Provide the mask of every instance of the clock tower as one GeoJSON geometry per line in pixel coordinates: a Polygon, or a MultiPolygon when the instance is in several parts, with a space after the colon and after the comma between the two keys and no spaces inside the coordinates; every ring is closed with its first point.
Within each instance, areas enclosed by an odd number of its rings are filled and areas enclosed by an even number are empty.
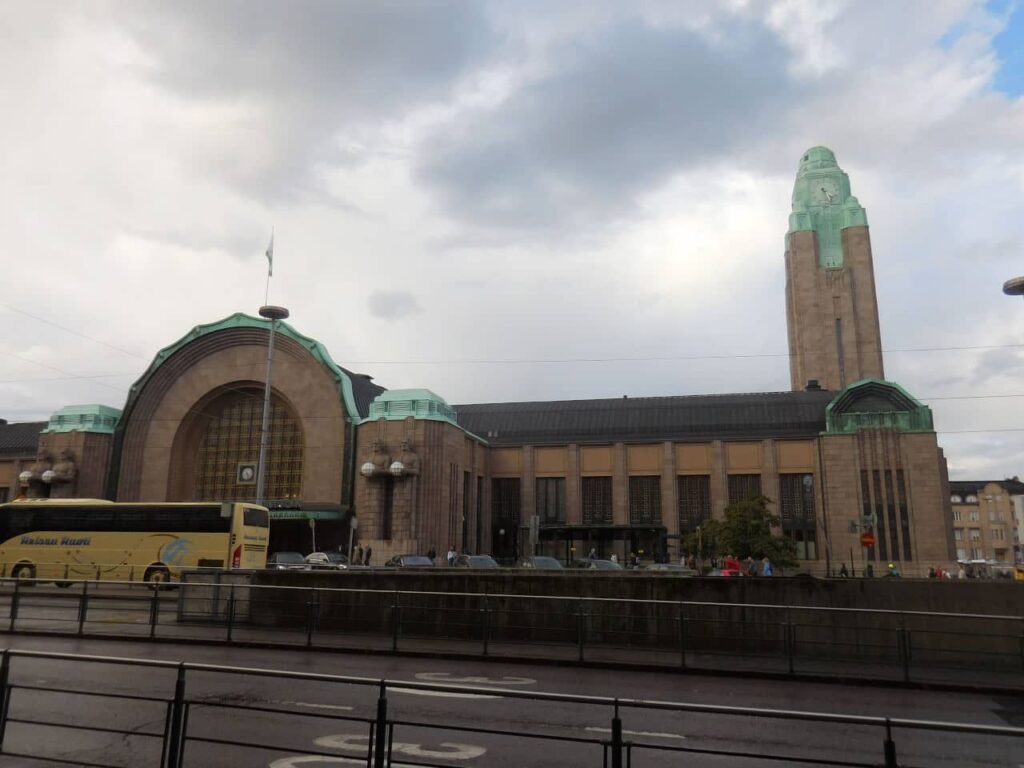
{"type": "Polygon", "coordinates": [[[863,378],[884,378],[881,344],[871,247],[865,211],[851,192],[849,177],[838,165],[833,151],[819,145],[803,153],[794,188],[785,249],[787,319],[792,389],[802,391],[810,380],[816,380],[823,389],[838,391],[863,378]]]}

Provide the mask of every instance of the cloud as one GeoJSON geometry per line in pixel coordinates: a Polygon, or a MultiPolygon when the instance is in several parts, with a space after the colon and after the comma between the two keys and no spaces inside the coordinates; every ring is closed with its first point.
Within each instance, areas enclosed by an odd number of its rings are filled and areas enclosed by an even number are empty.
{"type": "Polygon", "coordinates": [[[402,318],[422,311],[414,295],[405,291],[384,291],[378,290],[372,292],[367,300],[370,312],[373,316],[391,320],[402,318]]]}
{"type": "Polygon", "coordinates": [[[381,0],[357,4],[318,0],[290,4],[266,0],[192,0],[173,6],[134,4],[118,6],[130,34],[151,59],[147,68],[154,81],[189,101],[232,107],[223,116],[222,129],[195,135],[195,167],[264,199],[299,203],[320,198],[317,171],[327,165],[360,160],[345,137],[390,116],[393,120],[423,104],[442,97],[498,43],[478,4],[448,0],[381,0]]]}
{"type": "Polygon", "coordinates": [[[784,49],[768,30],[754,25],[737,25],[726,39],[714,40],[686,28],[649,26],[633,20],[602,31],[595,39],[563,43],[552,55],[551,69],[498,104],[459,114],[422,139],[417,175],[440,200],[444,212],[470,227],[532,230],[595,225],[632,214],[636,196],[688,168],[727,162],[730,150],[779,126],[779,105],[793,99],[800,87],[786,77],[784,49]]]}

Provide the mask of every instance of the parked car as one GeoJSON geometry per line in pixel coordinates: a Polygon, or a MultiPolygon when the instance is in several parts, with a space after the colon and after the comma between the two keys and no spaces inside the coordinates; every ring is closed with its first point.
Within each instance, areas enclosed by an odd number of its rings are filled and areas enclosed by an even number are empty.
{"type": "Polygon", "coordinates": [[[300,552],[290,551],[273,552],[268,558],[266,567],[269,569],[284,570],[309,570],[311,566],[300,552]]]}
{"type": "Polygon", "coordinates": [[[315,552],[310,554],[305,557],[305,561],[315,570],[344,570],[348,568],[348,558],[344,553],[333,551],[326,552],[315,552]]]}
{"type": "Polygon", "coordinates": [[[610,560],[594,558],[595,559],[588,559],[584,567],[589,570],[610,571],[619,571],[624,570],[622,565],[616,562],[610,560]]]}
{"type": "Polygon", "coordinates": [[[397,555],[393,557],[384,564],[384,567],[395,568],[419,568],[434,567],[434,562],[428,557],[424,555],[405,554],[403,555],[397,555]]]}
{"type": "Polygon", "coordinates": [[[499,564],[490,555],[459,555],[454,562],[455,567],[461,567],[477,569],[494,568],[500,568],[499,564]]]}
{"type": "Polygon", "coordinates": [[[528,569],[549,570],[564,570],[563,565],[556,558],[544,556],[533,556],[524,558],[519,562],[519,567],[528,569]]]}
{"type": "Polygon", "coordinates": [[[697,576],[698,572],[694,569],[683,565],[670,563],[655,563],[647,566],[646,570],[657,572],[669,572],[679,576],[697,576]]]}

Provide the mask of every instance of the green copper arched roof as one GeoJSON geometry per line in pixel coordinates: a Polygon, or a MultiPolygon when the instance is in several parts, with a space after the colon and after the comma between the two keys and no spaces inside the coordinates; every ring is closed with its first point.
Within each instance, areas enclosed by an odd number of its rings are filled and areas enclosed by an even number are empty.
{"type": "Polygon", "coordinates": [[[933,416],[930,408],[924,405],[896,383],[876,378],[868,378],[850,384],[835,397],[826,408],[826,433],[853,433],[865,429],[889,428],[910,432],[934,432],[933,416]]]}
{"type": "MultiPolygon", "coordinates": [[[[187,334],[158,352],[150,365],[140,378],[130,387],[128,401],[133,400],[164,362],[187,345],[202,337],[222,331],[240,328],[257,328],[269,331],[271,321],[241,313],[236,313],[219,321],[196,326],[187,334]]],[[[352,382],[349,373],[335,363],[326,349],[321,343],[298,332],[286,322],[278,321],[276,332],[289,338],[304,348],[320,363],[328,370],[334,379],[345,407],[347,419],[357,424],[361,418],[354,395],[352,382]]]]}

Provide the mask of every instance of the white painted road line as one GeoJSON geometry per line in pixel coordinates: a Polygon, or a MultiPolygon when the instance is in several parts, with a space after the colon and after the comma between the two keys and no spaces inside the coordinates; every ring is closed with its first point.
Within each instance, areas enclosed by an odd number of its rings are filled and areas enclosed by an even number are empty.
{"type": "Polygon", "coordinates": [[[291,701],[283,700],[285,701],[274,701],[273,703],[284,705],[298,706],[312,708],[346,711],[351,711],[355,708],[351,706],[326,704],[291,701]]]}
{"type": "Polygon", "coordinates": [[[402,693],[414,695],[433,697],[465,699],[492,699],[499,698],[498,696],[440,691],[424,690],[389,686],[387,689],[389,693],[402,693]]]}
{"type": "Polygon", "coordinates": [[[532,685],[536,683],[535,679],[524,677],[508,676],[497,678],[493,678],[482,676],[455,676],[446,672],[425,672],[415,674],[416,679],[431,682],[472,684],[488,684],[502,686],[532,685]]]}
{"type": "MultiPolygon", "coordinates": [[[[473,745],[449,742],[438,743],[437,748],[429,748],[422,745],[394,741],[391,745],[391,752],[411,757],[444,759],[445,760],[471,760],[486,754],[486,748],[473,745]]],[[[338,734],[316,738],[314,742],[317,746],[345,751],[353,751],[366,754],[370,737],[359,734],[338,734]]]]}
{"type": "MultiPolygon", "coordinates": [[[[621,734],[626,735],[656,738],[686,740],[685,736],[679,734],[656,732],[637,731],[627,730],[623,730],[621,734]]],[[[586,727],[585,730],[597,733],[611,733],[611,729],[602,727],[586,727]]]]}

